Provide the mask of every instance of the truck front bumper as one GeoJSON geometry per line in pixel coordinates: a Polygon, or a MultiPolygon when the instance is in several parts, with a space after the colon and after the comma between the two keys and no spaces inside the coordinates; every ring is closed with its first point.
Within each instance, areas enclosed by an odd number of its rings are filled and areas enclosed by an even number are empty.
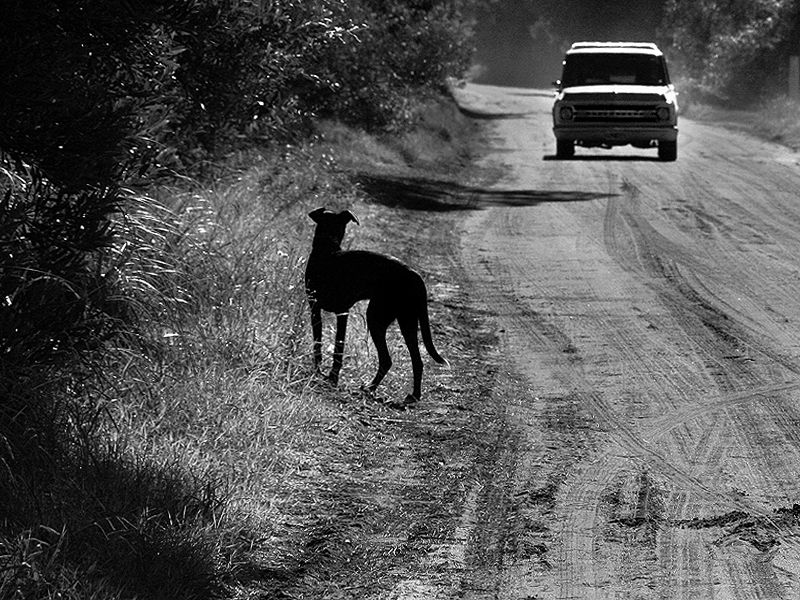
{"type": "Polygon", "coordinates": [[[553,131],[557,140],[574,142],[580,145],[587,146],[645,145],[655,142],[673,142],[677,141],[678,130],[677,126],[628,126],[624,127],[618,126],[561,126],[553,126],[553,131]]]}

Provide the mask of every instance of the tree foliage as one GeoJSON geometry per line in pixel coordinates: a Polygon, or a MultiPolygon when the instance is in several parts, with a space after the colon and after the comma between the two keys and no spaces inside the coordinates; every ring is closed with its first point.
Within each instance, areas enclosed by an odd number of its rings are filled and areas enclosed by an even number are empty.
{"type": "Polygon", "coordinates": [[[666,7],[665,30],[671,37],[673,53],[683,72],[701,91],[722,100],[738,103],[751,101],[767,92],[783,89],[789,55],[800,52],[800,2],[796,0],[670,0],[666,7]]]}
{"type": "Polygon", "coordinates": [[[377,127],[389,125],[398,118],[402,119],[407,115],[409,102],[417,91],[443,84],[447,76],[459,76],[468,68],[472,50],[470,25],[466,15],[470,2],[466,0],[451,0],[447,2],[420,0],[401,2],[390,0],[357,0],[349,4],[351,17],[357,25],[348,43],[334,48],[324,56],[322,79],[333,84],[322,90],[313,90],[318,96],[312,102],[323,114],[334,115],[346,121],[377,127]]]}
{"type": "MultiPolygon", "coordinates": [[[[470,44],[466,10],[470,0],[425,1],[368,0],[5,0],[0,27],[0,201],[0,332],[0,347],[8,358],[12,346],[32,340],[20,317],[31,295],[18,292],[36,280],[52,282],[35,288],[56,298],[67,290],[81,298],[79,305],[107,312],[97,301],[113,295],[107,289],[121,265],[109,260],[108,249],[120,228],[112,229],[110,216],[124,211],[130,187],[149,174],[169,169],[180,172],[242,146],[285,139],[301,133],[320,114],[371,127],[387,127],[405,118],[411,98],[467,68],[470,44]]],[[[58,347],[46,336],[44,347],[58,347]]]]}
{"type": "Polygon", "coordinates": [[[78,186],[121,178],[159,159],[190,163],[200,154],[224,151],[238,140],[271,139],[293,133],[315,114],[326,114],[372,125],[385,125],[399,115],[393,112],[412,91],[441,83],[445,76],[459,74],[468,61],[470,32],[465,15],[468,0],[398,2],[394,0],[178,0],[170,2],[155,0],[44,0],[32,3],[21,0],[6,0],[0,31],[0,148],[6,155],[37,166],[58,182],[78,186]]]}
{"type": "Polygon", "coordinates": [[[76,581],[90,579],[146,593],[166,579],[188,597],[215,597],[217,590],[198,592],[209,575],[217,585],[218,564],[203,565],[201,574],[181,566],[177,579],[164,556],[173,553],[204,557],[192,528],[210,518],[217,501],[199,489],[178,494],[177,506],[152,497],[149,490],[165,488],[168,501],[176,487],[170,475],[139,491],[139,482],[150,475],[146,466],[132,469],[130,491],[115,483],[126,464],[96,440],[108,406],[149,382],[126,379],[133,356],[156,366],[164,314],[191,301],[167,248],[183,235],[172,214],[140,191],[155,175],[189,173],[243,146],[295,140],[319,115],[384,129],[403,121],[414,97],[436,87],[466,66],[470,41],[465,9],[470,0],[107,0],[3,0],[0,15],[0,459],[5,476],[0,479],[0,589],[30,597],[52,597],[57,578],[69,572],[76,581]],[[120,583],[107,576],[132,556],[144,557],[147,570],[120,583]],[[72,522],[61,506],[90,496],[92,502],[85,514],[72,522]],[[59,571],[56,555],[69,544],[78,561],[59,571]],[[52,579],[36,570],[37,560],[55,573],[52,579]],[[103,490],[82,486],[92,481],[105,482],[103,490]],[[45,547],[55,548],[52,559],[41,558],[45,547]],[[184,580],[197,588],[184,591],[184,580]]]}

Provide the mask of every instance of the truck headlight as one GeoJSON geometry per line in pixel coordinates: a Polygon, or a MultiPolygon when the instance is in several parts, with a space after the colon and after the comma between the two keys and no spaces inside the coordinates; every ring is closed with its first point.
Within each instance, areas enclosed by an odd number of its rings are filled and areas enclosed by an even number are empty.
{"type": "Polygon", "coordinates": [[[659,120],[664,121],[669,120],[670,116],[670,112],[669,108],[665,107],[659,107],[656,111],[656,115],[659,120]]]}
{"type": "Polygon", "coordinates": [[[568,121],[572,120],[574,117],[574,109],[570,106],[564,106],[560,108],[559,113],[561,120],[568,121]]]}

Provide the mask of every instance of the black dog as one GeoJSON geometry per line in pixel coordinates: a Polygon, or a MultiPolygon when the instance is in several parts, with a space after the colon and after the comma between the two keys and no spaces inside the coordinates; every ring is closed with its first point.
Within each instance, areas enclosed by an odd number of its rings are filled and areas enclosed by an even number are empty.
{"type": "Polygon", "coordinates": [[[342,251],[341,246],[347,224],[352,221],[358,224],[356,217],[348,210],[336,213],[320,207],[308,214],[316,224],[311,253],[308,260],[305,278],[311,313],[315,369],[319,370],[322,359],[322,325],[321,310],[336,313],[337,319],[333,363],[329,376],[330,382],[337,383],[341,366],[349,310],[359,300],[369,300],[366,315],[368,329],[377,351],[379,363],[377,373],[367,389],[373,393],[393,364],[386,343],[386,331],[393,321],[397,321],[411,357],[413,372],[413,392],[406,397],[404,404],[410,404],[420,399],[423,364],[418,346],[417,331],[419,327],[426,350],[437,363],[448,364],[438,353],[433,344],[428,317],[426,288],[421,276],[396,259],[369,251],[358,250],[342,251]]]}

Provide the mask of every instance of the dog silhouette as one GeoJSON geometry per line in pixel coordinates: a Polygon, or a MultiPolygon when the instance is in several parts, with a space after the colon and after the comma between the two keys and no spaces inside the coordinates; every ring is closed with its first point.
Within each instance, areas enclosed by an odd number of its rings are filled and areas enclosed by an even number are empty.
{"type": "Polygon", "coordinates": [[[386,333],[390,324],[396,320],[410,355],[413,369],[413,388],[402,404],[410,404],[420,400],[423,366],[417,335],[419,331],[428,354],[438,363],[448,363],[437,351],[433,343],[430,327],[426,286],[420,275],[395,258],[365,250],[341,250],[347,224],[359,221],[348,209],[337,213],[321,207],[308,214],[316,224],[311,253],[306,266],[305,281],[311,313],[314,361],[315,369],[320,370],[322,361],[322,311],[333,312],[337,317],[333,362],[328,378],[333,384],[337,383],[342,365],[344,345],[349,311],[357,301],[368,300],[366,315],[367,326],[378,355],[378,370],[367,389],[373,393],[393,365],[386,341],[386,333]]]}

